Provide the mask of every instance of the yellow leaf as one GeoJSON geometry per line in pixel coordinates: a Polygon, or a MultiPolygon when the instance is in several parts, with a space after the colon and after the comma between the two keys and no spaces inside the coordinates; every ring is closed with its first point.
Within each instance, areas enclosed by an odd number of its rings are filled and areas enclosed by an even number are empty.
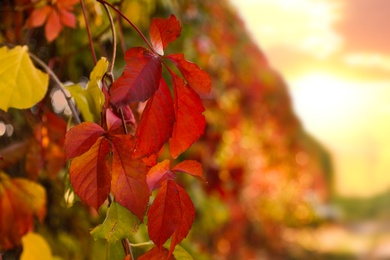
{"type": "Polygon", "coordinates": [[[0,108],[6,111],[11,107],[22,109],[30,108],[41,100],[46,93],[48,86],[48,80],[49,78],[47,74],[35,68],[27,52],[27,46],[18,46],[10,50],[6,47],[0,48],[0,108]]]}
{"type": "Polygon", "coordinates": [[[84,121],[94,122],[99,119],[102,107],[105,101],[105,97],[101,89],[101,81],[107,70],[108,66],[108,62],[106,58],[102,57],[95,66],[90,75],[90,80],[87,85],[86,89],[82,88],[79,84],[72,85],[66,87],[70,92],[75,101],[78,108],[83,116],[84,121]]]}
{"type": "Polygon", "coordinates": [[[52,260],[53,258],[50,247],[49,246],[45,239],[41,236],[35,233],[29,232],[31,233],[28,233],[24,236],[22,238],[23,252],[22,252],[20,260],[52,260]]]}
{"type": "Polygon", "coordinates": [[[91,108],[91,113],[100,115],[100,112],[105,100],[105,97],[101,89],[101,81],[108,68],[108,62],[106,58],[102,57],[95,66],[91,73],[90,74],[90,80],[86,89],[87,99],[91,108]],[[100,87],[99,85],[100,82],[100,87]]]}

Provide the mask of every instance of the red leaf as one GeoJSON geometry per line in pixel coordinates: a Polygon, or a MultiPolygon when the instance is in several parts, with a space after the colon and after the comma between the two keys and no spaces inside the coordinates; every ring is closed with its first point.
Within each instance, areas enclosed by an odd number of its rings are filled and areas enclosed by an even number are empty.
{"type": "Polygon", "coordinates": [[[59,15],[56,10],[52,9],[52,10],[48,16],[47,22],[45,28],[45,34],[48,41],[50,42],[57,38],[63,27],[60,21],[60,19],[59,15]]]}
{"type": "Polygon", "coordinates": [[[138,217],[142,221],[148,204],[150,195],[148,186],[146,180],[146,174],[147,170],[145,164],[140,160],[132,160],[131,155],[133,148],[133,142],[130,135],[118,135],[116,136],[110,136],[109,139],[111,141],[113,153],[112,170],[112,191],[117,202],[128,209],[138,217]]]}
{"type": "Polygon", "coordinates": [[[166,57],[171,60],[178,68],[185,79],[188,85],[194,89],[200,96],[208,95],[211,89],[211,79],[208,73],[203,70],[199,68],[197,64],[186,60],[183,54],[173,54],[166,57]]]}
{"type": "Polygon", "coordinates": [[[149,100],[143,112],[136,134],[136,148],[133,156],[140,158],[158,152],[164,144],[171,137],[174,121],[174,108],[171,94],[164,80],[160,79],[160,85],[154,96],[149,100]]]}
{"type": "Polygon", "coordinates": [[[168,259],[169,253],[169,251],[165,248],[160,249],[157,247],[153,247],[152,249],[147,252],[143,255],[138,258],[138,260],[172,260],[176,259],[172,256],[171,255],[168,259]]]}
{"type": "Polygon", "coordinates": [[[171,14],[169,18],[165,19],[161,18],[154,18],[151,23],[149,32],[154,50],[159,54],[162,55],[164,54],[164,50],[167,46],[167,45],[175,40],[180,36],[181,32],[181,27],[179,22],[174,15],[171,14]]]}
{"type": "Polygon", "coordinates": [[[162,70],[160,57],[148,50],[142,47],[136,47],[128,50],[125,54],[125,59],[126,65],[123,73],[113,84],[111,88],[111,103],[118,107],[135,101],[145,101],[151,97],[158,88],[161,76],[161,70],[162,70]]]}
{"type": "Polygon", "coordinates": [[[191,160],[185,160],[176,165],[172,170],[172,172],[184,172],[189,174],[193,176],[202,180],[204,180],[202,175],[203,175],[202,165],[197,161],[191,160]]]}
{"type": "Polygon", "coordinates": [[[39,9],[34,9],[31,14],[26,23],[27,27],[31,28],[36,27],[42,26],[45,22],[52,8],[48,6],[45,6],[39,9]]]}
{"type": "Polygon", "coordinates": [[[111,177],[106,161],[106,156],[110,150],[107,140],[101,136],[96,141],[88,151],[72,160],[69,170],[70,180],[75,192],[80,198],[82,201],[98,210],[99,206],[105,201],[110,191],[111,177]]]}
{"type": "Polygon", "coordinates": [[[173,181],[171,180],[167,180],[162,183],[162,186],[148,211],[148,233],[150,238],[160,250],[163,244],[172,236],[172,239],[170,247],[170,256],[173,251],[174,247],[186,237],[193,223],[195,214],[195,210],[191,200],[186,191],[173,181]]]}
{"type": "Polygon", "coordinates": [[[170,153],[173,158],[177,158],[180,154],[189,148],[203,134],[206,123],[204,115],[202,113],[204,110],[200,97],[194,90],[184,84],[183,80],[176,75],[172,74],[174,86],[175,98],[175,115],[176,121],[174,125],[172,136],[169,141],[170,149],[170,153]]]}
{"type": "Polygon", "coordinates": [[[156,189],[161,187],[161,183],[166,180],[169,179],[173,179],[177,176],[169,170],[170,166],[170,161],[168,160],[163,160],[165,161],[159,163],[150,169],[146,176],[148,185],[151,192],[156,189]]]}
{"type": "Polygon", "coordinates": [[[109,133],[111,133],[120,128],[122,128],[122,122],[121,118],[118,117],[114,112],[109,109],[106,109],[106,119],[107,129],[109,133]]]}
{"type": "Polygon", "coordinates": [[[83,154],[88,151],[91,147],[96,142],[98,138],[104,134],[104,129],[100,126],[94,123],[90,122],[85,122],[72,128],[66,133],[65,142],[65,148],[66,160],[79,156],[83,154]]]}

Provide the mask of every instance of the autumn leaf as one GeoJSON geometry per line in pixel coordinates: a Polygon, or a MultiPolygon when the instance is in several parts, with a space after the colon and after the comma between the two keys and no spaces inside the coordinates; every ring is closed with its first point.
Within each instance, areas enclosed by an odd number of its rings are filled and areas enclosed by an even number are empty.
{"type": "Polygon", "coordinates": [[[28,233],[22,237],[22,241],[23,251],[21,255],[20,260],[38,260],[36,259],[45,260],[52,260],[53,258],[50,247],[46,240],[40,235],[36,233],[30,232],[28,233]]]}
{"type": "Polygon", "coordinates": [[[158,87],[160,82],[162,67],[160,57],[154,53],[142,47],[136,47],[128,50],[125,54],[125,59],[126,65],[123,73],[112,85],[110,90],[111,98],[111,103],[117,107],[133,102],[138,101],[142,102],[147,100],[154,94],[158,87]]]}
{"type": "Polygon", "coordinates": [[[177,158],[180,154],[189,148],[203,134],[206,124],[205,118],[203,114],[204,108],[201,100],[198,94],[191,88],[184,84],[184,81],[179,77],[177,75],[171,74],[173,79],[175,99],[174,104],[175,116],[176,120],[174,126],[172,136],[169,141],[169,145],[170,153],[173,158],[177,158]]]}
{"type": "Polygon", "coordinates": [[[169,256],[169,251],[165,248],[161,248],[161,249],[157,247],[154,247],[137,259],[139,260],[173,260],[175,259],[173,255],[169,256]]]}
{"type": "Polygon", "coordinates": [[[107,130],[109,134],[113,134],[114,133],[120,128],[122,128],[122,121],[112,110],[108,109],[106,109],[106,118],[107,130]]]}
{"type": "Polygon", "coordinates": [[[81,155],[88,151],[95,143],[99,137],[103,136],[104,130],[102,127],[97,124],[89,122],[84,122],[72,128],[66,133],[65,144],[65,148],[66,160],[68,160],[81,155]]]}
{"type": "Polygon", "coordinates": [[[33,229],[34,225],[34,216],[37,216],[40,221],[43,221],[46,214],[46,194],[45,190],[41,185],[23,178],[17,178],[11,179],[4,173],[0,171],[0,251],[4,251],[20,245],[22,236],[33,229]]]}
{"type": "Polygon", "coordinates": [[[197,64],[186,60],[183,54],[173,54],[166,57],[171,60],[177,67],[183,76],[189,86],[193,88],[199,95],[204,96],[208,95],[210,92],[212,83],[209,74],[200,68],[199,68],[197,64]]]}
{"type": "Polygon", "coordinates": [[[109,243],[113,243],[119,240],[131,237],[133,235],[137,232],[140,222],[138,218],[134,215],[127,209],[116,202],[112,202],[108,209],[106,217],[103,223],[92,230],[91,233],[95,239],[95,240],[99,238],[106,239],[109,243]]]}
{"type": "Polygon", "coordinates": [[[174,167],[172,168],[172,172],[176,173],[179,172],[183,172],[191,175],[203,181],[204,181],[203,174],[202,165],[198,161],[190,160],[186,160],[181,162],[174,167]]]}
{"type": "Polygon", "coordinates": [[[133,155],[134,157],[138,158],[158,152],[164,144],[171,137],[174,121],[174,109],[172,97],[167,85],[163,79],[161,79],[159,88],[148,102],[143,112],[135,135],[136,141],[136,148],[133,155]]]}
{"type": "Polygon", "coordinates": [[[150,238],[160,250],[167,240],[172,237],[169,253],[171,255],[176,245],[182,241],[187,235],[193,223],[195,214],[195,209],[190,198],[184,189],[182,188],[172,180],[168,179],[162,183],[162,185],[148,211],[148,233],[150,238]]]}
{"type": "Polygon", "coordinates": [[[128,209],[141,220],[142,220],[148,204],[150,194],[148,186],[146,182],[146,174],[147,170],[145,165],[140,159],[132,160],[131,155],[133,148],[131,137],[128,135],[117,135],[109,137],[113,152],[112,167],[112,181],[111,188],[117,202],[128,209]]]}
{"type": "Polygon", "coordinates": [[[170,161],[168,160],[164,160],[164,161],[157,164],[150,169],[146,175],[147,183],[151,192],[156,189],[161,187],[161,183],[168,179],[173,179],[177,176],[176,175],[170,171],[170,161]]]}
{"type": "Polygon", "coordinates": [[[169,18],[165,19],[161,18],[154,18],[151,23],[149,32],[152,44],[155,51],[160,55],[164,55],[164,50],[167,46],[167,45],[175,40],[180,36],[181,32],[181,27],[179,22],[174,15],[171,14],[169,18]]]}
{"type": "Polygon", "coordinates": [[[92,122],[97,121],[100,117],[102,107],[105,101],[104,95],[101,89],[101,81],[107,70],[108,66],[108,62],[106,58],[102,57],[97,63],[94,68],[90,74],[90,79],[85,89],[81,85],[77,84],[66,86],[67,89],[71,94],[85,121],[92,122]]]}
{"type": "Polygon", "coordinates": [[[48,75],[35,68],[28,54],[28,50],[26,46],[18,46],[10,50],[6,47],[0,48],[0,109],[6,111],[11,107],[22,109],[30,108],[40,101],[46,93],[48,88],[48,82],[49,78],[48,75]]]}
{"type": "Polygon", "coordinates": [[[107,164],[106,157],[110,149],[108,142],[104,137],[99,137],[89,150],[81,155],[72,159],[69,169],[70,179],[75,192],[80,198],[84,202],[97,210],[106,199],[110,191],[111,177],[109,169],[107,164]]]}
{"type": "Polygon", "coordinates": [[[45,33],[46,39],[50,42],[57,38],[64,26],[72,28],[76,28],[76,17],[72,12],[74,8],[74,5],[79,2],[75,0],[58,0],[54,2],[54,5],[46,5],[40,8],[34,9],[25,23],[28,28],[40,27],[46,23],[45,28],[45,33]]]}

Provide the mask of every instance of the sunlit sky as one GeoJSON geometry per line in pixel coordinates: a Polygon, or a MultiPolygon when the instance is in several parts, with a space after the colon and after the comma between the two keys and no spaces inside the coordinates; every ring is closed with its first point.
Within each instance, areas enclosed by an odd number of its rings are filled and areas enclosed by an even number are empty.
{"type": "Polygon", "coordinates": [[[354,0],[347,1],[325,0],[231,0],[238,10],[253,38],[265,53],[273,67],[282,74],[288,83],[296,112],[300,118],[306,130],[318,139],[332,153],[335,170],[336,190],[339,194],[362,196],[377,194],[390,188],[390,15],[390,0],[354,0]]]}

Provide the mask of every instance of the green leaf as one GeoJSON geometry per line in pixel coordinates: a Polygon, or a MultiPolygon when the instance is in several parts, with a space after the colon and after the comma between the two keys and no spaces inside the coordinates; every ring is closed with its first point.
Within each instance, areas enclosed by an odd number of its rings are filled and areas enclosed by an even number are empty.
{"type": "Polygon", "coordinates": [[[106,58],[102,57],[98,62],[90,74],[90,80],[87,85],[85,89],[78,84],[71,85],[66,87],[71,94],[74,99],[76,104],[82,115],[84,120],[90,122],[96,122],[100,117],[101,110],[103,105],[104,105],[105,99],[104,95],[99,84],[101,84],[101,81],[108,68],[108,62],[106,58]]]}
{"type": "Polygon", "coordinates": [[[106,218],[103,223],[92,230],[91,233],[95,240],[100,238],[105,239],[110,243],[112,243],[125,238],[128,238],[136,233],[140,224],[140,220],[127,209],[116,202],[113,202],[107,212],[106,218]]]}
{"type": "Polygon", "coordinates": [[[180,260],[194,260],[192,256],[182,247],[180,245],[176,245],[176,246],[174,250],[173,254],[175,258],[175,259],[180,260]]]}
{"type": "Polygon", "coordinates": [[[101,81],[107,70],[108,66],[108,62],[106,58],[102,57],[95,66],[90,75],[90,80],[87,86],[86,91],[86,97],[90,107],[91,111],[92,114],[95,115],[95,119],[99,117],[100,115],[101,109],[105,101],[105,97],[101,89],[101,86],[99,86],[99,82],[101,85],[101,81]]]}
{"type": "Polygon", "coordinates": [[[121,242],[122,241],[118,241],[114,243],[107,243],[107,258],[105,259],[114,260],[122,260],[124,259],[126,255],[124,249],[123,251],[123,246],[121,242]]]}
{"type": "Polygon", "coordinates": [[[85,90],[78,84],[73,84],[75,85],[66,86],[66,88],[71,94],[75,101],[75,102],[83,117],[84,121],[90,122],[94,122],[94,116],[91,111],[89,106],[88,99],[87,101],[85,90]]]}
{"type": "Polygon", "coordinates": [[[6,111],[11,107],[22,109],[30,108],[40,101],[45,95],[48,89],[49,77],[47,74],[35,68],[28,54],[28,48],[25,46],[17,46],[10,50],[6,47],[0,48],[0,109],[6,111]]]}

